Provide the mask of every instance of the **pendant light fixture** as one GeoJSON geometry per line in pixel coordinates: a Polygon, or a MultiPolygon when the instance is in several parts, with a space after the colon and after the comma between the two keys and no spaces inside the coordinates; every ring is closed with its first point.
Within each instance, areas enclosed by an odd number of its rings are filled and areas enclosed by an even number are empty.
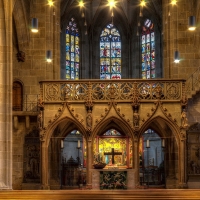
{"type": "Polygon", "coordinates": [[[189,16],[188,25],[188,30],[193,31],[197,28],[196,27],[195,16],[189,16]]]}
{"type": "Polygon", "coordinates": [[[150,148],[150,141],[148,139],[146,142],[146,148],[150,148]]]}
{"type": "MultiPolygon", "coordinates": [[[[46,61],[49,63],[53,62],[52,61],[52,51],[51,50],[47,50],[46,53],[46,61]]],[[[55,16],[55,11],[52,7],[53,5],[53,1],[52,0],[48,0],[49,10],[50,8],[50,13],[54,14],[53,15],[54,18],[55,16]]],[[[51,43],[51,17],[50,15],[49,21],[50,25],[49,26],[49,40],[50,40],[48,45],[52,44],[51,43]]]]}
{"type": "Polygon", "coordinates": [[[51,50],[47,50],[46,55],[46,59],[48,63],[52,62],[52,51],[51,50]]]}
{"type": "Polygon", "coordinates": [[[176,15],[177,13],[176,20],[177,20],[176,27],[176,51],[174,53],[174,63],[179,63],[180,61],[179,53],[178,48],[178,7],[177,5],[177,10],[176,15]]]}
{"type": "Polygon", "coordinates": [[[165,148],[165,139],[163,137],[162,142],[162,148],[165,148]]]}
{"type": "Polygon", "coordinates": [[[31,30],[33,33],[37,33],[38,31],[38,19],[36,18],[32,18],[31,25],[31,30]]]}
{"type": "Polygon", "coordinates": [[[174,61],[175,63],[179,63],[180,61],[179,54],[180,53],[176,50],[174,54],[174,61]]]}

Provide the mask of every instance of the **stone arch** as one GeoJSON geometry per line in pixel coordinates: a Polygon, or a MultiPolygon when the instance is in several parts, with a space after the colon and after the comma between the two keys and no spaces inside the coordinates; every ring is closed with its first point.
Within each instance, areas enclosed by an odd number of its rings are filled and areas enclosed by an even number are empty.
{"type": "MultiPolygon", "coordinates": [[[[50,168],[49,151],[50,140],[56,129],[59,125],[60,123],[63,129],[62,132],[59,136],[58,135],[59,139],[64,138],[67,134],[63,133],[66,131],[68,131],[68,133],[76,128],[81,132],[84,137],[85,135],[86,142],[88,139],[87,134],[83,126],[75,120],[68,117],[64,117],[59,120],[56,121],[49,126],[46,131],[45,138],[42,142],[41,154],[42,156],[42,188],[44,189],[48,189],[49,187],[50,182],[49,177],[50,174],[49,173],[50,168]]],[[[42,131],[41,135],[43,133],[42,131]]]]}
{"type": "MultiPolygon", "coordinates": [[[[59,124],[63,124],[61,125],[64,126],[65,130],[69,132],[68,133],[76,128],[80,131],[85,138],[88,139],[88,136],[85,130],[85,129],[82,124],[78,123],[77,121],[72,119],[68,117],[63,117],[63,118],[59,120],[54,123],[52,123],[48,129],[47,128],[45,139],[45,145],[47,146],[49,145],[49,141],[54,131],[59,124]],[[66,122],[67,120],[67,124],[66,122]],[[71,128],[70,126],[71,124],[71,128]]],[[[61,137],[65,137],[66,135],[64,134],[62,135],[61,136],[61,137]]]]}
{"type": "MultiPolygon", "coordinates": [[[[169,127],[175,135],[176,140],[177,144],[179,144],[178,142],[180,138],[180,134],[179,127],[174,123],[170,120],[168,120],[165,118],[161,116],[157,116],[153,118],[150,118],[152,119],[146,121],[142,126],[140,129],[138,136],[138,138],[140,137],[147,128],[153,128],[155,131],[160,130],[164,130],[164,128],[169,127]],[[166,126],[162,128],[161,126],[166,126]]],[[[167,136],[164,134],[162,135],[160,136],[167,136]]]]}
{"type": "Polygon", "coordinates": [[[185,175],[185,171],[183,170],[184,166],[185,154],[184,155],[185,150],[184,149],[186,148],[185,139],[181,137],[180,129],[179,129],[178,125],[172,122],[172,121],[161,116],[157,116],[153,118],[152,118],[143,124],[138,134],[138,141],[141,136],[143,132],[149,128],[154,130],[155,131],[159,134],[161,138],[165,138],[167,144],[165,147],[165,164],[166,184],[166,188],[170,188],[174,185],[176,185],[176,187],[180,187],[177,185],[181,185],[182,180],[185,175]]]}
{"type": "Polygon", "coordinates": [[[125,121],[118,118],[114,116],[113,116],[106,119],[101,122],[94,128],[92,136],[92,139],[98,135],[100,135],[102,134],[109,129],[113,128],[120,132],[121,133],[125,135],[127,135],[133,139],[133,131],[128,123],[125,122],[125,121]]]}

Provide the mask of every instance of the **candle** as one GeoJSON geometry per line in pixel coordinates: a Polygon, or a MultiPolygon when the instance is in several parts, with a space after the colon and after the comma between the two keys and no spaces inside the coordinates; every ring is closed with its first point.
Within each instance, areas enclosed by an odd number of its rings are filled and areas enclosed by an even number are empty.
{"type": "Polygon", "coordinates": [[[63,142],[65,141],[61,140],[61,148],[65,147],[64,146],[64,143],[63,142]]]}
{"type": "Polygon", "coordinates": [[[80,146],[80,140],[78,140],[78,149],[80,146]]]}
{"type": "Polygon", "coordinates": [[[162,139],[162,147],[165,147],[165,139],[162,139]]]}
{"type": "Polygon", "coordinates": [[[147,141],[146,146],[148,149],[150,147],[150,143],[148,139],[147,141]]]}

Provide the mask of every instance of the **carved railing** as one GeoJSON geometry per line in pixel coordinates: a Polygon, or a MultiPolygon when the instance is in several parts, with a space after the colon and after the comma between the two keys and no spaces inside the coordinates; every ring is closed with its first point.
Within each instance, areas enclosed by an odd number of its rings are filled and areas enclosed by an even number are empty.
{"type": "Polygon", "coordinates": [[[182,99],[182,95],[185,94],[185,81],[178,79],[171,80],[161,79],[153,79],[149,80],[135,79],[108,80],[96,80],[88,80],[68,81],[70,80],[62,81],[41,81],[40,83],[41,99],[46,103],[56,103],[68,101],[74,101],[72,102],[80,101],[84,102],[89,99],[96,102],[101,101],[107,101],[111,99],[115,99],[115,101],[122,102],[128,102],[132,101],[134,97],[141,101],[155,101],[156,99],[160,99],[164,101],[179,101],[182,99]]]}
{"type": "Polygon", "coordinates": [[[187,79],[186,84],[186,89],[187,97],[189,98],[193,97],[191,96],[197,93],[195,92],[198,92],[200,88],[200,67],[187,79]]]}
{"type": "Polygon", "coordinates": [[[20,98],[24,99],[22,100],[24,101],[20,102],[21,101],[13,103],[13,111],[28,111],[35,112],[39,111],[38,104],[38,99],[39,95],[35,94],[36,95],[32,94],[34,95],[23,95],[23,97],[20,96],[22,95],[19,95],[19,98],[16,94],[15,96],[17,99],[17,96],[19,100],[20,98]]]}

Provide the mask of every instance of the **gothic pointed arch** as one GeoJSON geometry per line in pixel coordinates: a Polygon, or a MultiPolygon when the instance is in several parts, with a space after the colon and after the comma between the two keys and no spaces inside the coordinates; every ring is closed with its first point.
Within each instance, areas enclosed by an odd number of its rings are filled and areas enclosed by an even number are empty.
{"type": "Polygon", "coordinates": [[[120,34],[116,27],[112,24],[108,24],[102,31],[100,37],[100,79],[121,79],[121,39],[120,34]]]}
{"type": "Polygon", "coordinates": [[[177,143],[178,145],[179,143],[180,138],[180,134],[179,127],[178,128],[177,124],[173,123],[171,120],[167,120],[167,119],[160,116],[156,116],[145,122],[140,129],[138,137],[139,135],[139,137],[149,128],[150,128],[156,131],[162,137],[167,137],[167,136],[169,133],[173,135],[174,136],[177,143]]]}
{"type": "Polygon", "coordinates": [[[115,129],[123,135],[125,136],[126,135],[130,137],[133,137],[133,132],[130,126],[124,121],[116,117],[112,116],[113,117],[110,117],[101,122],[94,128],[92,137],[94,138],[95,137],[98,135],[100,135],[104,134],[107,130],[111,129],[115,129]]]}
{"type": "MultiPolygon", "coordinates": [[[[112,24],[118,31],[120,35],[121,43],[121,63],[120,65],[122,66],[121,71],[121,78],[125,78],[123,77],[129,78],[130,74],[129,73],[129,52],[130,48],[122,44],[129,44],[130,34],[131,36],[128,20],[120,4],[116,4],[116,8],[113,9],[114,16],[112,20],[111,16],[111,12],[109,6],[104,2],[106,1],[101,1],[101,2],[93,17],[93,19],[91,22],[89,32],[89,36],[91,36],[92,44],[91,49],[92,47],[93,53],[93,57],[100,58],[98,59],[92,59],[91,76],[91,78],[101,78],[100,74],[104,76],[105,78],[108,73],[107,79],[109,77],[108,76],[112,77],[108,71],[109,70],[106,66],[106,62],[102,60],[103,64],[98,61],[103,58],[101,57],[102,53],[102,49],[99,48],[101,35],[103,30],[104,31],[106,27],[107,29],[107,25],[112,24]],[[103,74],[102,72],[103,69],[103,74]]],[[[119,76],[118,75],[114,75],[113,74],[114,78],[119,78],[119,76]]],[[[115,65],[114,65],[113,70],[115,70],[115,65]]],[[[116,62],[118,62],[118,59],[116,59],[116,62]]],[[[118,64],[114,62],[114,64],[119,65],[118,64]]],[[[112,66],[111,68],[111,74],[112,72],[112,66]]],[[[118,74],[120,73],[116,73],[114,74],[118,74]]]]}
{"type": "Polygon", "coordinates": [[[47,147],[49,145],[49,141],[52,136],[55,132],[55,131],[57,132],[56,134],[59,132],[60,137],[66,137],[66,133],[67,134],[76,129],[77,130],[79,130],[84,137],[87,138],[88,138],[88,136],[83,125],[78,122],[77,121],[72,119],[68,117],[65,117],[57,121],[50,124],[48,128],[46,128],[45,138],[44,141],[47,147]]]}

